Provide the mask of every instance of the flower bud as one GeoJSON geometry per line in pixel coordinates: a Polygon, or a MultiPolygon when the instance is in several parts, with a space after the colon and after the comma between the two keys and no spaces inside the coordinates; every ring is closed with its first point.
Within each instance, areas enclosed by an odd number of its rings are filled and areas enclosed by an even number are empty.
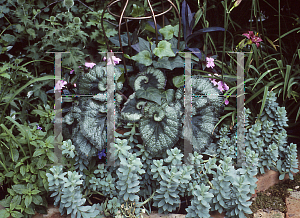
{"type": "Polygon", "coordinates": [[[68,10],[74,5],[74,1],[72,0],[64,0],[64,5],[68,10]]]}
{"type": "Polygon", "coordinates": [[[50,16],[50,21],[53,22],[55,21],[55,17],[54,16],[50,16]]]}
{"type": "Polygon", "coordinates": [[[17,64],[17,65],[21,63],[22,61],[22,59],[15,59],[15,64],[17,64]]]}
{"type": "Polygon", "coordinates": [[[25,0],[17,0],[18,4],[23,5],[25,2],[25,0]]]}
{"type": "Polygon", "coordinates": [[[76,24],[80,24],[80,18],[78,17],[74,17],[73,22],[76,24]]]}

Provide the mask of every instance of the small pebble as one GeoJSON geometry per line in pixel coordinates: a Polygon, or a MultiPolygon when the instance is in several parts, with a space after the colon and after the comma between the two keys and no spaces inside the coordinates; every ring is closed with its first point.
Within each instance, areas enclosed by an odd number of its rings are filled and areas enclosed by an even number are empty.
{"type": "Polygon", "coordinates": [[[299,186],[295,186],[295,189],[299,189],[299,186]]]}

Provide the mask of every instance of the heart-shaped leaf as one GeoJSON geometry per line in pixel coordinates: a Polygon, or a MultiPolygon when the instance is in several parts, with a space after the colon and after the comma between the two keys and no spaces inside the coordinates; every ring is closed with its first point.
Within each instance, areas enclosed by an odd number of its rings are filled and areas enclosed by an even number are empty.
{"type": "Polygon", "coordinates": [[[171,48],[171,43],[168,42],[164,40],[158,43],[158,47],[154,49],[154,54],[160,58],[165,57],[174,57],[175,55],[171,48]]]}
{"type": "Polygon", "coordinates": [[[167,69],[172,70],[175,68],[183,68],[184,66],[184,61],[180,56],[176,56],[178,57],[172,58],[163,57],[162,59],[158,59],[158,61],[153,61],[153,66],[156,68],[163,68],[167,69]]]}
{"type": "Polygon", "coordinates": [[[171,64],[168,57],[164,57],[160,59],[157,60],[159,61],[153,61],[153,66],[156,68],[163,68],[167,69],[172,70],[171,64]]]}
{"type": "MultiPolygon", "coordinates": [[[[165,40],[169,40],[173,38],[174,32],[174,27],[172,25],[169,25],[165,26],[166,27],[160,29],[159,32],[163,35],[165,40]]],[[[178,32],[177,30],[177,34],[178,36],[178,32]]]]}
{"type": "Polygon", "coordinates": [[[146,50],[139,52],[138,54],[132,57],[131,58],[131,59],[136,61],[140,63],[145,65],[146,66],[150,66],[152,64],[152,60],[150,52],[146,50]]]}
{"type": "Polygon", "coordinates": [[[173,78],[173,82],[174,86],[178,88],[184,85],[185,81],[184,75],[179,75],[181,76],[177,76],[173,78]]]}

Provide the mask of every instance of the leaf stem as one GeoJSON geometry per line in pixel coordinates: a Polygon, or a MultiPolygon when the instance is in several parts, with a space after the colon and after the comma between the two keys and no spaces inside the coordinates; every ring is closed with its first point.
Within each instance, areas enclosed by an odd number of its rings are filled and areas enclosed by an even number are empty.
{"type": "Polygon", "coordinates": [[[116,92],[121,95],[125,98],[126,102],[128,99],[124,94],[119,91],[116,92]]]}
{"type": "Polygon", "coordinates": [[[155,193],[154,191],[153,193],[147,200],[137,206],[140,206],[138,207],[142,206],[147,203],[154,197],[155,193]]]}

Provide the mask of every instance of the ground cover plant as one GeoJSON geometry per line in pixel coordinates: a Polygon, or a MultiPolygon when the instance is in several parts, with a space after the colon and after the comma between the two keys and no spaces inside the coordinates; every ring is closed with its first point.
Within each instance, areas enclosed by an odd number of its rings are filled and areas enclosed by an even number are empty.
{"type": "MultiPolygon", "coordinates": [[[[125,22],[121,24],[122,57],[118,33],[118,19],[103,10],[108,1],[43,1],[3,0],[0,10],[0,61],[0,183],[6,186],[6,196],[0,203],[6,208],[0,211],[1,217],[30,217],[37,211],[41,213],[46,212],[48,198],[53,198],[55,206],[59,206],[60,212],[75,217],[141,217],[142,212],[150,213],[154,210],[164,213],[176,212],[184,201],[186,217],[209,217],[209,211],[225,212],[227,217],[244,217],[252,213],[249,200],[256,187],[254,176],[268,169],[279,171],[281,180],[287,173],[291,179],[297,170],[297,137],[294,131],[299,127],[300,106],[299,101],[300,81],[299,57],[299,18],[288,2],[252,1],[174,1],[180,13],[181,26],[174,10],[157,19],[157,39],[152,19],[128,21],[129,27],[127,34],[125,22]],[[236,97],[237,65],[236,56],[230,52],[245,52],[245,97],[244,111],[245,121],[245,153],[243,166],[237,166],[236,123],[236,97]],[[192,83],[192,138],[193,150],[189,157],[189,164],[183,160],[184,142],[183,130],[185,107],[185,56],[184,52],[191,52],[192,83]],[[114,151],[107,149],[107,70],[112,64],[114,69],[115,99],[115,136],[114,151]],[[53,165],[57,160],[53,146],[55,115],[54,105],[55,95],[54,87],[64,95],[62,99],[63,129],[61,150],[63,157],[63,165],[53,165]],[[62,55],[62,78],[56,85],[53,80],[55,55],[51,52],[69,51],[62,55]],[[115,166],[107,166],[107,156],[113,152],[115,166]],[[115,52],[113,58],[107,60],[108,47],[115,52]],[[101,16],[103,12],[105,35],[101,29],[101,16]],[[263,12],[264,8],[271,8],[272,12],[263,12]],[[277,25],[276,31],[270,27],[277,25]],[[117,133],[125,130],[124,134],[117,133]]],[[[147,15],[150,11],[146,1],[130,1],[124,15],[136,17],[147,15]]],[[[162,10],[161,1],[152,3],[156,12],[162,10]]],[[[119,2],[112,10],[116,14],[122,6],[119,2]]]]}

